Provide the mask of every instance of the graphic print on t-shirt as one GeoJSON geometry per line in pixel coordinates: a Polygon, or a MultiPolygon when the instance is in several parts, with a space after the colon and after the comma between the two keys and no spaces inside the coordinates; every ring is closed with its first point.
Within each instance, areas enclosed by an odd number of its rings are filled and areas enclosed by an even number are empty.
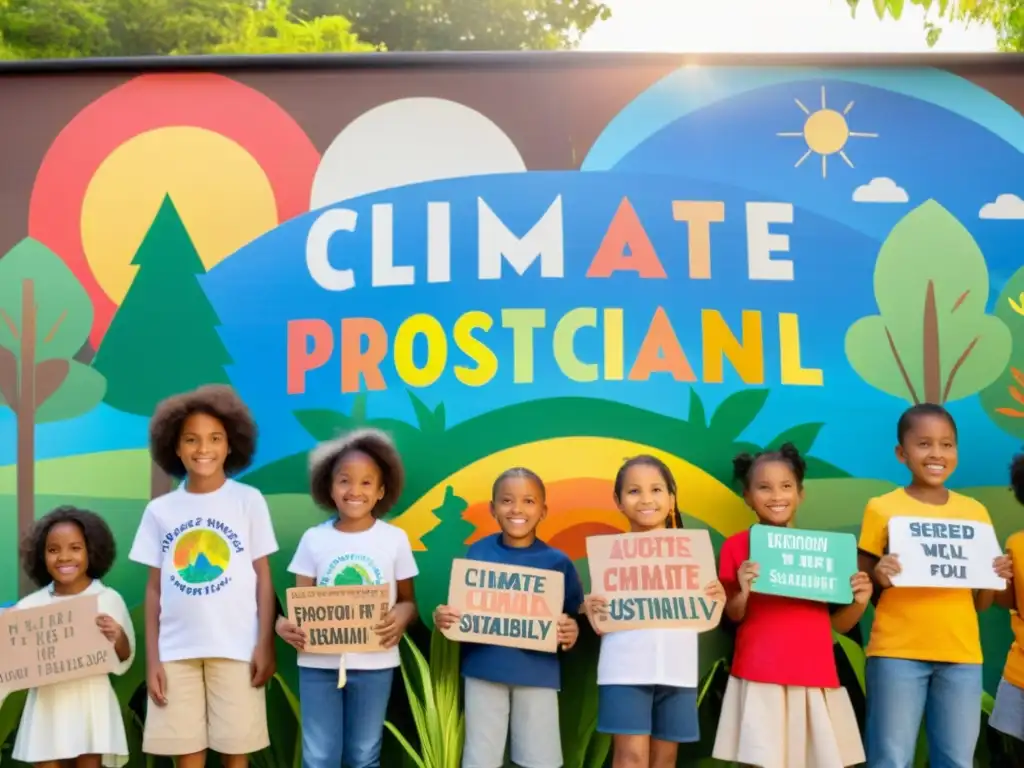
{"type": "Polygon", "coordinates": [[[231,578],[226,575],[232,556],[245,551],[239,535],[224,523],[215,519],[197,517],[180,526],[166,535],[162,544],[163,553],[172,555],[170,581],[179,591],[192,595],[202,595],[215,593],[230,583],[231,578]]]}
{"type": "Polygon", "coordinates": [[[323,575],[318,582],[318,586],[347,586],[376,585],[384,583],[383,574],[371,557],[357,553],[349,553],[335,558],[331,561],[323,575]]]}

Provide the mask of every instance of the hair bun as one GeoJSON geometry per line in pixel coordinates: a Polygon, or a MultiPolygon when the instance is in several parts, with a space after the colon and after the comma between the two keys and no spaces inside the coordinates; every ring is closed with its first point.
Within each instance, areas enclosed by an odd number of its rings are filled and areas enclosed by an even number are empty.
{"type": "Polygon", "coordinates": [[[734,480],[745,481],[755,461],[755,456],[749,453],[745,452],[734,457],[732,461],[733,469],[733,474],[734,480]]]}
{"type": "Polygon", "coordinates": [[[1015,455],[1010,466],[1010,484],[1014,494],[1019,503],[1024,504],[1024,453],[1015,455]]]}

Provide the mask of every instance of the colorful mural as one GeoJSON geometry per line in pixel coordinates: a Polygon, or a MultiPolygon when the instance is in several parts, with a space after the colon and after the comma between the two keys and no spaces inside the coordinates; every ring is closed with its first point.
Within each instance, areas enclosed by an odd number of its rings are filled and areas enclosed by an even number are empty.
{"type": "MultiPolygon", "coordinates": [[[[611,500],[611,481],[622,458],[643,451],[664,457],[676,474],[687,524],[711,528],[716,545],[754,519],[729,482],[733,454],[791,441],[811,457],[802,526],[857,532],[865,501],[904,479],[893,453],[896,418],[909,402],[945,402],[959,422],[962,444],[956,487],[988,504],[1001,538],[1020,528],[1021,512],[1007,490],[1007,465],[1024,435],[1024,274],[1017,244],[1024,229],[1024,91],[1010,65],[960,73],[935,67],[679,66],[673,58],[635,65],[611,56],[581,67],[562,57],[528,68],[429,67],[332,69],[312,57],[309,69],[67,74],[0,78],[0,99],[19,122],[0,148],[5,168],[0,236],[0,465],[0,603],[18,596],[16,541],[35,517],[64,502],[103,513],[126,551],[147,500],[171,487],[146,453],[146,420],[160,398],[206,382],[230,382],[251,405],[262,431],[256,465],[243,477],[267,495],[282,550],[272,561],[279,591],[290,582],[284,568],[303,530],[324,519],[306,494],[306,452],[318,441],[362,423],[390,430],[407,461],[409,484],[391,519],[409,533],[422,571],[416,587],[425,618],[447,590],[448,562],[496,526],[486,510],[490,483],[503,468],[520,463],[536,470],[549,485],[551,511],[540,532],[585,569],[585,536],[625,528],[611,500]]],[[[1010,637],[1006,614],[995,609],[983,618],[987,688],[993,691],[1010,637]]],[[[142,602],[140,573],[122,557],[108,581],[133,605],[142,602]]],[[[185,552],[182,578],[197,566],[185,552]]]]}

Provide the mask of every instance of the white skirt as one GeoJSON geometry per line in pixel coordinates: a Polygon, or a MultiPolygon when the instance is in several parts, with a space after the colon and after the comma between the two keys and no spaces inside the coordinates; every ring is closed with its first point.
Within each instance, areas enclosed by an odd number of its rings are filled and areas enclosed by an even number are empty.
{"type": "Polygon", "coordinates": [[[17,735],[12,757],[27,764],[72,759],[82,755],[98,754],[102,756],[102,764],[108,768],[119,768],[127,763],[129,754],[124,723],[117,699],[108,676],[99,675],[40,687],[29,692],[17,735]]]}
{"type": "Polygon", "coordinates": [[[826,689],[758,683],[730,677],[724,698],[713,754],[715,759],[764,768],[843,768],[867,762],[854,711],[845,688],[826,689]]]}

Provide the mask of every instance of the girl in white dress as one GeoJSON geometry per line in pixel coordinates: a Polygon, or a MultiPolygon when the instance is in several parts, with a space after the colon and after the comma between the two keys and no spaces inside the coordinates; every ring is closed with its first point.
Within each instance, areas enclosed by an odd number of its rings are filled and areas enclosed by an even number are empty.
{"type": "MultiPolygon", "coordinates": [[[[57,508],[38,521],[20,546],[23,570],[42,588],[19,601],[15,608],[33,608],[84,595],[97,595],[100,613],[96,617],[97,625],[112,644],[119,662],[113,673],[121,675],[129,669],[134,658],[135,636],[128,610],[122,597],[99,581],[113,565],[116,550],[113,535],[103,519],[91,512],[67,506],[57,508]]],[[[14,759],[44,768],[56,768],[61,761],[74,761],[76,768],[117,768],[127,763],[129,753],[121,711],[108,675],[102,674],[35,688],[29,691],[12,755],[14,759]]]]}

